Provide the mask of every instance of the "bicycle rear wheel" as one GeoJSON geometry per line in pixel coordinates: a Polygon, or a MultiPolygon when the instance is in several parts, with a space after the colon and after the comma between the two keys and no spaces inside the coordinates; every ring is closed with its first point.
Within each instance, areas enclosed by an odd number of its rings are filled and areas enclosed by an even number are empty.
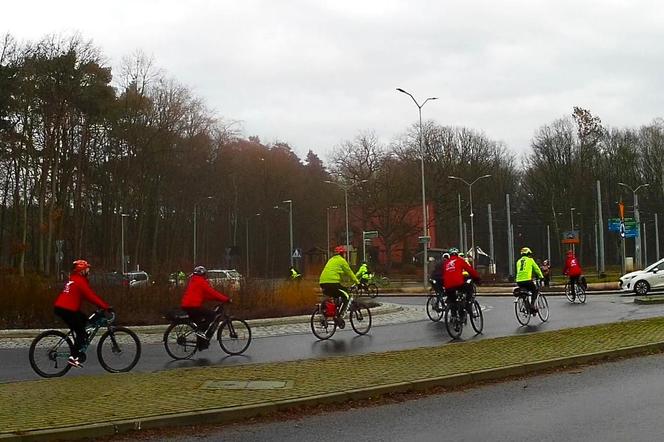
{"type": "Polygon", "coordinates": [[[363,305],[355,304],[349,309],[350,322],[353,329],[358,335],[364,335],[368,333],[371,327],[372,323],[372,318],[371,313],[369,308],[363,305]]]}
{"type": "Polygon", "coordinates": [[[473,300],[473,301],[470,305],[469,312],[471,325],[476,334],[481,334],[483,330],[483,313],[480,305],[477,300],[473,300]]]}
{"type": "Polygon", "coordinates": [[[376,298],[378,295],[378,287],[376,286],[377,285],[372,283],[368,285],[368,292],[370,297],[372,298],[376,298]]]}
{"type": "Polygon", "coordinates": [[[445,310],[442,304],[443,303],[438,301],[438,296],[434,293],[428,297],[426,305],[426,309],[427,315],[431,321],[435,322],[439,322],[443,317],[445,310]]]}
{"type": "Polygon", "coordinates": [[[240,355],[248,348],[251,342],[251,330],[248,324],[245,320],[231,318],[224,321],[218,331],[217,336],[221,349],[229,355],[240,355]]]}
{"type": "Polygon", "coordinates": [[[515,312],[516,317],[518,322],[523,326],[529,325],[531,315],[530,312],[530,306],[523,296],[519,296],[514,304],[515,312]]]}
{"type": "Polygon", "coordinates": [[[326,340],[333,336],[337,327],[336,321],[330,317],[326,317],[321,307],[317,306],[313,312],[310,319],[310,324],[312,332],[319,340],[326,340]]]}
{"type": "Polygon", "coordinates": [[[569,283],[566,283],[564,289],[565,295],[569,302],[574,303],[575,299],[572,294],[571,292],[569,283]]]}
{"type": "Polygon", "coordinates": [[[97,356],[102,367],[107,371],[112,373],[127,372],[134,368],[141,356],[141,344],[139,338],[134,332],[127,328],[113,326],[102,335],[97,346],[97,356]]]}
{"type": "Polygon", "coordinates": [[[29,351],[29,359],[32,369],[39,375],[46,378],[57,377],[62,376],[72,368],[68,363],[68,359],[73,349],[73,344],[66,334],[56,330],[49,330],[41,333],[32,341],[29,351]]]}
{"type": "Polygon", "coordinates": [[[452,339],[459,339],[462,333],[463,329],[463,324],[460,313],[460,307],[456,304],[451,304],[445,311],[444,315],[445,325],[448,333],[452,339]]]}
{"type": "Polygon", "coordinates": [[[190,359],[198,349],[197,344],[198,340],[193,327],[190,323],[182,322],[177,322],[171,324],[165,331],[163,340],[166,351],[169,356],[176,360],[190,359]]]}
{"type": "Polygon", "coordinates": [[[549,317],[549,309],[548,302],[545,296],[541,294],[540,294],[536,302],[538,309],[538,315],[541,321],[546,322],[548,321],[549,317]]]}

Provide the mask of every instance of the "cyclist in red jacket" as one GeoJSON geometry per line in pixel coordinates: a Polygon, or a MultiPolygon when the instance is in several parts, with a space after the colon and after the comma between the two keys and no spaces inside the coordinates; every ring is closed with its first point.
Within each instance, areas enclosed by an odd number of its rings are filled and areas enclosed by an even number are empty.
{"type": "Polygon", "coordinates": [[[563,274],[569,276],[569,286],[570,292],[572,296],[572,300],[574,300],[576,295],[575,286],[579,284],[579,280],[582,274],[582,269],[577,258],[575,256],[573,250],[568,250],[567,257],[563,271],[563,274]]]}
{"type": "Polygon", "coordinates": [[[462,258],[459,255],[459,250],[455,248],[449,248],[450,258],[443,263],[443,281],[448,302],[452,302],[457,290],[460,290],[466,294],[466,300],[469,300],[473,291],[471,285],[466,282],[469,277],[479,283],[480,277],[476,270],[462,258]],[[469,276],[465,276],[463,272],[467,272],[469,276]]]}
{"type": "Polygon", "coordinates": [[[91,267],[87,261],[83,260],[76,260],[73,263],[69,279],[64,288],[57,298],[54,304],[54,313],[64,321],[73,333],[74,337],[74,347],[68,361],[69,364],[75,367],[82,367],[81,362],[79,360],[81,350],[85,345],[87,338],[86,326],[88,317],[81,310],[81,304],[84,299],[102,309],[111,311],[111,307],[92,290],[87,277],[91,267]]]}
{"type": "Polygon", "coordinates": [[[202,266],[196,266],[194,270],[189,282],[184,292],[181,304],[181,308],[186,311],[190,318],[198,327],[196,334],[200,339],[199,344],[204,347],[210,337],[206,332],[210,324],[214,321],[216,314],[213,310],[203,307],[204,301],[218,301],[222,303],[230,302],[230,298],[214,289],[207,279],[207,269],[202,266]]]}

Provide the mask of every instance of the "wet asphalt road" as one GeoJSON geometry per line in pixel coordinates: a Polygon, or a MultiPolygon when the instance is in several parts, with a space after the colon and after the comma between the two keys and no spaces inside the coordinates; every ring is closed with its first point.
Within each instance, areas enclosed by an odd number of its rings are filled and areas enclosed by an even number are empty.
{"type": "Polygon", "coordinates": [[[664,428],[661,411],[664,407],[664,383],[661,376],[664,371],[664,354],[592,366],[565,372],[528,378],[449,393],[435,395],[399,403],[323,414],[279,422],[229,426],[215,430],[210,428],[181,436],[167,438],[162,434],[154,439],[182,442],[206,440],[222,440],[230,442],[267,441],[295,441],[314,440],[319,442],[360,441],[407,441],[411,442],[451,440],[476,441],[603,441],[661,441],[664,428]]]}
{"type": "MultiPolygon", "coordinates": [[[[395,325],[375,326],[367,336],[356,336],[352,330],[341,330],[329,341],[317,341],[312,334],[305,334],[259,338],[253,340],[245,355],[232,357],[226,356],[216,344],[212,343],[209,350],[198,353],[190,361],[171,361],[161,344],[143,345],[143,353],[135,371],[148,372],[181,367],[240,364],[281,361],[386,351],[439,345],[451,342],[443,323],[431,323],[424,314],[421,321],[395,325]]],[[[501,297],[483,296],[477,298],[484,307],[485,324],[483,335],[474,336],[471,326],[464,329],[462,338],[466,340],[481,339],[625,320],[664,315],[664,305],[641,306],[633,304],[633,298],[616,295],[589,295],[587,305],[571,304],[562,296],[548,296],[552,316],[547,324],[542,324],[538,318],[533,318],[529,327],[519,327],[514,315],[512,297],[501,297]]],[[[29,366],[27,348],[14,349],[0,349],[0,382],[9,382],[18,380],[39,379],[29,366]]],[[[100,367],[93,349],[88,352],[89,358],[83,369],[71,370],[66,376],[107,373],[100,367]]],[[[424,305],[425,297],[388,298],[388,302],[424,305]]]]}

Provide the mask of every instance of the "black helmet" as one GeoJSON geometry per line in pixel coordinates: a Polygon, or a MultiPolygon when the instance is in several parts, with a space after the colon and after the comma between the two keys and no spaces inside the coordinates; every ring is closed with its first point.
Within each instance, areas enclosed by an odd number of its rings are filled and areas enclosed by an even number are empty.
{"type": "Polygon", "coordinates": [[[206,275],[207,271],[207,269],[203,266],[196,266],[193,271],[193,274],[202,276],[206,275]]]}

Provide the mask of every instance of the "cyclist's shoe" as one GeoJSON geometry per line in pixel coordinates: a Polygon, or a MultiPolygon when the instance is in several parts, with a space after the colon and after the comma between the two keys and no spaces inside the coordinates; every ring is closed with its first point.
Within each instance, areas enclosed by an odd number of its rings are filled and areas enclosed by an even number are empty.
{"type": "Polygon", "coordinates": [[[82,368],[82,364],[80,363],[79,358],[72,356],[71,355],[68,359],[68,364],[72,366],[72,367],[81,368],[82,368]]]}
{"type": "Polygon", "coordinates": [[[345,320],[339,317],[335,319],[336,322],[338,327],[341,329],[344,329],[345,327],[345,320]]]}

